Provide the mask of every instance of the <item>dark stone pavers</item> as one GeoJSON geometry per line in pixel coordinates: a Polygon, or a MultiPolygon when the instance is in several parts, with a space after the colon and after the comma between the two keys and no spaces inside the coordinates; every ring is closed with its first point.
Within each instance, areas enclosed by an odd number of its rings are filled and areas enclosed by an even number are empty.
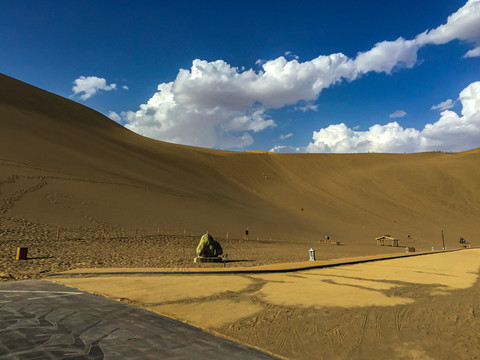
{"type": "Polygon", "coordinates": [[[0,284],[0,359],[165,359],[275,359],[271,356],[259,351],[213,335],[194,327],[160,315],[65,286],[44,281],[27,281],[9,282],[0,284]]]}

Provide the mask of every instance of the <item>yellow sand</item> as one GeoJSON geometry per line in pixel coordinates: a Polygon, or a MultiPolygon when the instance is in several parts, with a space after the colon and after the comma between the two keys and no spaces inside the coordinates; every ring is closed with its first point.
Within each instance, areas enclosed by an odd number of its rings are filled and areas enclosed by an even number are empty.
{"type": "Polygon", "coordinates": [[[480,308],[477,300],[478,287],[478,273],[480,266],[480,249],[405,258],[331,268],[281,274],[245,275],[201,275],[129,276],[78,278],[57,278],[56,282],[130,302],[134,304],[228,336],[290,358],[313,359],[321,352],[323,358],[381,358],[410,359],[450,358],[456,354],[474,356],[480,355],[477,347],[480,343],[475,334],[479,331],[475,317],[480,308]],[[446,335],[450,329],[463,335],[452,343],[446,335]]]}
{"type": "Polygon", "coordinates": [[[361,307],[374,305],[379,306],[390,306],[411,303],[413,299],[392,296],[388,296],[381,292],[377,284],[370,286],[361,280],[352,281],[347,285],[341,285],[342,282],[335,283],[336,278],[332,277],[324,277],[320,278],[314,274],[306,274],[299,277],[290,277],[287,275],[265,276],[260,277],[268,282],[259,293],[263,301],[273,304],[288,306],[296,306],[307,307],[312,306],[318,308],[328,306],[352,307],[357,306],[361,307]],[[329,281],[335,282],[334,284],[327,282],[329,281]]]}
{"type": "Polygon", "coordinates": [[[448,294],[448,290],[467,288],[473,285],[478,276],[476,272],[480,265],[479,249],[459,252],[438,254],[398,259],[373,263],[369,263],[333,268],[306,271],[295,275],[283,274],[254,275],[254,277],[268,282],[259,292],[264,301],[278,305],[323,307],[328,306],[353,307],[372,306],[388,306],[411,303],[413,299],[394,296],[388,296],[382,291],[412,283],[436,286],[431,292],[432,295],[448,294]]]}
{"type": "MultiPolygon", "coordinates": [[[[447,247],[456,246],[461,236],[477,246],[480,193],[480,149],[462,153],[376,154],[267,154],[263,152],[232,152],[183,146],[152,140],[133,133],[110,119],[84,106],[0,74],[0,155],[0,165],[2,233],[15,235],[18,240],[19,227],[25,236],[37,238],[39,233],[59,227],[66,230],[85,228],[95,229],[99,238],[105,229],[108,238],[115,230],[132,237],[138,227],[138,234],[177,233],[203,234],[207,229],[216,238],[241,238],[248,226],[250,239],[311,240],[309,247],[317,247],[319,241],[329,236],[345,245],[374,245],[376,235],[389,234],[399,238],[402,245],[425,249],[441,247],[441,230],[445,230],[447,247]]],[[[366,247],[337,247],[340,258],[344,249],[356,249],[359,256],[374,253],[366,247]]],[[[195,257],[193,245],[188,251],[195,257]]],[[[255,260],[254,251],[247,260],[255,260]]]]}
{"type": "MultiPolygon", "coordinates": [[[[101,249],[95,261],[81,258],[90,256],[58,241],[53,244],[70,258],[67,268],[83,266],[162,267],[185,266],[174,262],[180,255],[191,263],[197,242],[182,247],[161,237],[151,250],[169,254],[165,259],[146,263],[144,254],[136,254],[137,262],[118,254],[125,236],[132,238],[139,228],[139,244],[149,235],[161,233],[203,234],[207,229],[217,238],[240,238],[248,225],[251,239],[289,241],[307,255],[307,248],[314,247],[320,255],[325,247],[318,242],[328,236],[342,243],[327,257],[359,256],[383,252],[373,244],[376,236],[390,234],[399,238],[402,245],[425,250],[442,246],[441,229],[445,231],[445,242],[449,248],[457,246],[460,236],[478,246],[478,220],[480,216],[480,149],[459,153],[381,154],[284,154],[238,153],[168,144],[139,136],[91,109],[0,74],[0,175],[0,206],[3,249],[10,251],[12,240],[38,239],[42,241],[55,238],[55,228],[60,228],[76,242],[84,242],[89,251],[92,237],[100,239],[106,231],[108,245],[101,249]]],[[[219,323],[228,321],[234,300],[242,319],[222,326],[223,333],[294,358],[373,358],[409,357],[456,358],[480,358],[478,284],[479,250],[427,256],[293,274],[301,277],[282,275],[256,276],[177,276],[62,279],[57,281],[146,307],[170,305],[168,311],[182,314],[187,321],[200,322],[196,305],[214,309],[219,323]],[[264,309],[248,317],[250,304],[260,304],[264,309]],[[410,350],[404,353],[394,347],[406,345],[410,350]]],[[[235,260],[255,261],[264,256],[251,240],[251,250],[235,260]]],[[[277,262],[302,261],[303,255],[292,260],[293,250],[282,254],[274,245],[271,252],[282,259],[277,262]]],[[[65,263],[45,250],[37,260],[65,263]]],[[[21,274],[36,261],[7,266],[21,274]]]]}
{"type": "MultiPolygon", "coordinates": [[[[286,306],[315,307],[333,307],[393,306],[412,303],[415,299],[386,294],[387,290],[412,284],[434,285],[430,295],[444,295],[455,289],[467,288],[473,285],[478,276],[477,271],[480,266],[480,250],[471,250],[406,258],[293,273],[243,276],[239,275],[202,275],[129,276],[76,278],[57,279],[56,282],[113,298],[121,298],[150,305],[196,298],[204,298],[228,292],[240,294],[256,279],[264,282],[260,290],[252,293],[266,303],[286,306]]],[[[204,318],[198,316],[199,306],[181,303],[174,306],[158,307],[154,309],[172,314],[181,313],[181,318],[194,323],[200,323],[204,318]]],[[[216,302],[214,307],[216,316],[227,321],[232,311],[232,302],[216,302]]],[[[247,307],[246,314],[257,308],[247,307]]],[[[208,309],[213,305],[201,304],[208,309]]],[[[215,324],[220,324],[220,319],[215,324]]]]}
{"type": "Polygon", "coordinates": [[[264,306],[243,301],[237,302],[229,300],[216,300],[212,301],[197,303],[187,303],[180,306],[177,304],[170,304],[150,307],[149,310],[171,316],[181,320],[201,326],[205,328],[217,328],[223,325],[233,323],[243,318],[247,318],[262,310],[264,306]]]}
{"type": "Polygon", "coordinates": [[[104,295],[111,298],[120,299],[128,299],[137,302],[141,302],[145,304],[154,304],[189,299],[206,297],[229,291],[233,292],[245,289],[252,282],[249,279],[240,277],[230,276],[209,276],[208,278],[199,276],[173,276],[147,277],[138,276],[134,277],[113,277],[91,278],[60,279],[56,281],[83,290],[104,295]]]}

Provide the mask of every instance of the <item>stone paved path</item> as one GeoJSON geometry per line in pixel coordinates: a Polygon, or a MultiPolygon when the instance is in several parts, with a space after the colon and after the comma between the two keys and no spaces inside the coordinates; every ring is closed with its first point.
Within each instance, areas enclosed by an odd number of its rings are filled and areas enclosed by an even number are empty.
{"type": "Polygon", "coordinates": [[[163,316],[61,285],[43,281],[29,281],[0,283],[0,359],[210,359],[274,359],[272,357],[259,351],[210,334],[196,328],[163,316]]]}

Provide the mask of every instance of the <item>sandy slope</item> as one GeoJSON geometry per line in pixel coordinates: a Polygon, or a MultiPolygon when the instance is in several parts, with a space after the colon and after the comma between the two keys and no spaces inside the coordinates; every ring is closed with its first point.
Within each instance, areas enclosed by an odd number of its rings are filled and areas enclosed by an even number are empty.
{"type": "Polygon", "coordinates": [[[0,75],[0,239],[34,238],[60,227],[65,230],[99,229],[132,231],[137,227],[150,234],[159,231],[181,234],[185,228],[192,233],[201,233],[207,230],[218,236],[230,235],[240,238],[245,227],[249,226],[251,238],[322,239],[327,235],[346,244],[372,242],[372,237],[384,233],[390,233],[400,238],[403,244],[426,248],[434,245],[439,246],[440,230],[444,229],[451,247],[462,235],[474,245],[480,211],[480,153],[479,149],[464,153],[380,154],[335,155],[321,154],[277,154],[258,152],[230,152],[181,146],[152,140],[136,135],[91,109],[5,76],[0,75]]]}
{"type": "Polygon", "coordinates": [[[84,278],[56,278],[54,281],[159,312],[292,359],[477,359],[480,355],[480,323],[476,318],[480,312],[480,282],[478,277],[480,268],[480,249],[456,251],[330,268],[280,274],[236,275],[107,276],[84,278]]]}
{"type": "MultiPolygon", "coordinates": [[[[0,74],[0,251],[8,256],[0,257],[0,280],[42,276],[46,273],[80,267],[190,267],[198,237],[207,230],[222,242],[231,259],[248,261],[230,264],[234,266],[304,261],[308,247],[315,247],[321,259],[405,251],[376,247],[373,238],[386,232],[400,238],[401,244],[424,249],[441,246],[440,229],[445,230],[447,247],[456,247],[459,236],[478,246],[478,221],[480,214],[480,149],[454,154],[433,153],[411,154],[276,154],[261,152],[230,152],[189,147],[155,141],[135,134],[89,108],[0,74]],[[13,261],[15,246],[29,246],[31,260],[13,261]],[[330,247],[318,243],[328,235],[343,245],[330,247]],[[240,240],[247,225],[250,230],[250,242],[240,240]]],[[[477,315],[479,311],[478,249],[452,253],[393,260],[380,264],[367,264],[281,275],[209,276],[189,278],[188,285],[169,277],[120,278],[117,282],[103,279],[69,279],[68,284],[95,291],[143,306],[195,323],[235,338],[293,358],[391,358],[476,358],[480,357],[477,315]],[[219,313],[214,317],[204,316],[212,312],[219,313]]]]}

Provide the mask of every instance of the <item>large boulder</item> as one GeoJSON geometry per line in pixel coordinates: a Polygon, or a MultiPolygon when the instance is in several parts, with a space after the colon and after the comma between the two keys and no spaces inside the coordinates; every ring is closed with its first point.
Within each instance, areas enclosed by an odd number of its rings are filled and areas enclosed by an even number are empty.
{"type": "Polygon", "coordinates": [[[207,234],[203,235],[198,246],[196,251],[198,257],[216,257],[223,254],[223,252],[222,248],[218,242],[214,240],[212,236],[211,235],[207,233],[207,234]]]}

